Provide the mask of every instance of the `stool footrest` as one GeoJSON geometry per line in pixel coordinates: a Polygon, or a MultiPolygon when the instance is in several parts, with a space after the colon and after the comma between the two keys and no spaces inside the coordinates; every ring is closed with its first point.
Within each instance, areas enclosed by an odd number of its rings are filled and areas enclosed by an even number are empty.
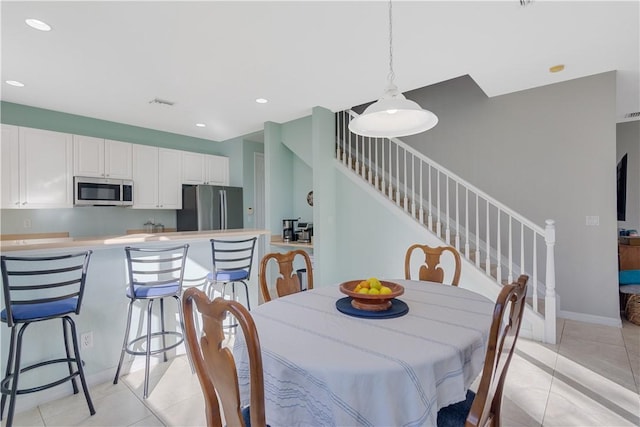
{"type": "MultiPolygon", "coordinates": [[[[67,382],[80,375],[79,371],[76,370],[71,374],[65,377],[50,383],[26,389],[18,389],[16,392],[17,395],[25,394],[45,390],[67,382]]],[[[20,374],[33,369],[44,366],[57,363],[68,363],[70,362],[77,363],[75,358],[62,358],[58,359],[54,359],[37,363],[20,369],[20,374]]],[[[0,384],[0,390],[2,394],[11,394],[11,389],[7,386],[12,380],[15,374],[9,374],[0,384]]],[[[81,362],[84,367],[84,362],[81,362]]]]}
{"type": "MultiPolygon", "coordinates": [[[[182,333],[173,331],[165,331],[163,332],[156,332],[151,334],[151,338],[156,337],[169,335],[178,337],[179,339],[177,342],[168,346],[153,350],[149,354],[153,355],[166,352],[180,345],[184,342],[184,338],[182,333]]],[[[145,351],[136,351],[131,348],[134,344],[147,338],[145,334],[130,341],[125,349],[126,353],[133,355],[145,355],[148,353],[145,351]]]]}

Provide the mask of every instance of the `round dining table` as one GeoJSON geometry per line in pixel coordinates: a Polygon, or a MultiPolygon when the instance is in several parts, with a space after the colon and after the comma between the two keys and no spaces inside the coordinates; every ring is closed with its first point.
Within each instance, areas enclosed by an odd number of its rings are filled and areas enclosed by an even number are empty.
{"type": "MultiPolygon", "coordinates": [[[[338,310],[336,303],[344,297],[337,285],[320,287],[273,300],[251,310],[260,340],[263,366],[267,423],[272,426],[436,426],[437,413],[440,408],[465,399],[467,389],[482,370],[494,303],[483,296],[463,288],[424,281],[390,280],[404,286],[404,293],[393,303],[408,306],[408,313],[400,311],[397,317],[383,318],[358,317],[338,310]]],[[[249,403],[249,372],[246,348],[242,333],[238,332],[233,350],[236,361],[243,405],[249,403]]]]}

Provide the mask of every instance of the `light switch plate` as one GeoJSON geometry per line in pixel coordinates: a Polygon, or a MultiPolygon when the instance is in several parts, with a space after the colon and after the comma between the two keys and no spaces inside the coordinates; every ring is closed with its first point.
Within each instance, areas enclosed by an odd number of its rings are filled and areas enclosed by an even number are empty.
{"type": "Polygon", "coordinates": [[[586,216],[586,225],[589,226],[599,226],[599,216],[586,216]]]}

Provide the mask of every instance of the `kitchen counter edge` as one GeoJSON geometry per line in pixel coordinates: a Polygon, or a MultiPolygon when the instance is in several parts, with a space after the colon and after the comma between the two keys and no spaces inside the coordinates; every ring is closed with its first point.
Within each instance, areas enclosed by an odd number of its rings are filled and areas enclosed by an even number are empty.
{"type": "Polygon", "coordinates": [[[260,229],[235,229],[229,230],[188,231],[182,232],[147,233],[94,237],[63,238],[59,239],[17,240],[1,241],[0,246],[0,252],[53,250],[76,249],[82,250],[91,249],[105,249],[122,246],[161,242],[176,243],[207,239],[261,235],[270,235],[271,231],[260,229]]]}

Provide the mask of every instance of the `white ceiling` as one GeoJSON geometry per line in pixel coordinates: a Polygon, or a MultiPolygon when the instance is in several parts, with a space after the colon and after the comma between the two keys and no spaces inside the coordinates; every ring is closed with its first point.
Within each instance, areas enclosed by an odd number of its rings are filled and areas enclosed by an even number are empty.
{"type": "MultiPolygon", "coordinates": [[[[17,2],[1,1],[1,100],[218,141],[261,131],[265,121],[284,122],[309,115],[315,105],[337,111],[374,100],[382,94],[388,74],[388,3],[384,1],[308,1],[96,2],[17,2]],[[25,18],[39,18],[54,27],[50,32],[39,32],[25,25],[25,18]],[[156,97],[176,103],[171,107],[148,103],[156,97]],[[17,80],[26,84],[21,89],[7,85],[4,80],[17,80]],[[263,105],[254,102],[258,96],[270,101],[263,105]],[[195,123],[205,123],[208,127],[198,128],[195,123]]],[[[396,83],[403,92],[469,74],[490,97],[609,71],[618,70],[617,105],[618,121],[624,121],[624,114],[640,111],[640,1],[534,1],[522,8],[519,1],[393,1],[393,40],[396,83]],[[549,66],[565,63],[565,72],[550,74],[549,66]]]]}

